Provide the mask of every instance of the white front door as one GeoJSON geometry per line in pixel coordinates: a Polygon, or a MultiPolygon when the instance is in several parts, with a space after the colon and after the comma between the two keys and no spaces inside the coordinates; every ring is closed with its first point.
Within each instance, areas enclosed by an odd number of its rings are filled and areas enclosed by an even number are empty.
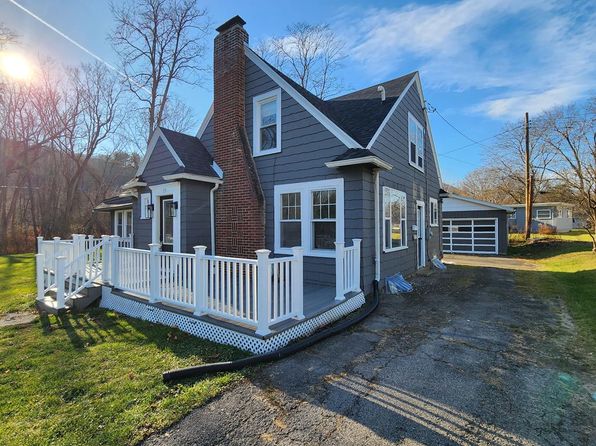
{"type": "Polygon", "coordinates": [[[423,268],[426,264],[426,258],[425,233],[426,229],[425,214],[425,203],[422,201],[416,201],[416,217],[417,233],[416,237],[417,247],[417,264],[418,268],[423,268]]]}

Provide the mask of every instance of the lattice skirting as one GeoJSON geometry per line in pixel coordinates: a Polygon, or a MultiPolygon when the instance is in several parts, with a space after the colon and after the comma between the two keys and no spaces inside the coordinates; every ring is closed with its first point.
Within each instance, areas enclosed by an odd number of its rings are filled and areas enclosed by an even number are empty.
{"type": "Polygon", "coordinates": [[[264,339],[234,331],[226,328],[132,299],[113,294],[111,288],[104,286],[102,292],[100,307],[113,310],[131,317],[177,328],[192,335],[215,342],[229,345],[258,354],[271,352],[285,346],[293,340],[310,335],[320,328],[354,311],[363,305],[365,301],[363,292],[357,295],[315,317],[303,321],[279,333],[264,339]]]}

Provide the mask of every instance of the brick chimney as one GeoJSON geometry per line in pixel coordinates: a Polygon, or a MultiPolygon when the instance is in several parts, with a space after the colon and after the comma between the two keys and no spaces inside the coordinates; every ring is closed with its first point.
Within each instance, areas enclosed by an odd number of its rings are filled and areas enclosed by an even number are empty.
{"type": "Polygon", "coordinates": [[[245,128],[245,55],[244,44],[248,42],[248,34],[242,26],[246,23],[240,16],[236,16],[219,27],[214,42],[214,144],[213,157],[224,173],[224,182],[217,191],[216,200],[216,255],[255,258],[255,250],[265,248],[265,216],[263,195],[245,128]]]}

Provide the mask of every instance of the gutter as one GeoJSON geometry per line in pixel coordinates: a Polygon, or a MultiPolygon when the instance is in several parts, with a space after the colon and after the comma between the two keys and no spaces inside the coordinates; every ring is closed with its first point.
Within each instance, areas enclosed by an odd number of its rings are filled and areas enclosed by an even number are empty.
{"type": "Polygon", "coordinates": [[[215,242],[216,238],[215,233],[215,193],[218,189],[221,183],[215,183],[214,187],[210,191],[210,209],[211,231],[211,255],[215,255],[215,242]]]}
{"type": "Polygon", "coordinates": [[[374,233],[375,239],[375,257],[374,261],[375,265],[375,280],[378,284],[380,282],[381,270],[380,257],[381,259],[380,220],[379,216],[380,182],[380,169],[373,169],[374,183],[374,219],[375,229],[374,233]]]}

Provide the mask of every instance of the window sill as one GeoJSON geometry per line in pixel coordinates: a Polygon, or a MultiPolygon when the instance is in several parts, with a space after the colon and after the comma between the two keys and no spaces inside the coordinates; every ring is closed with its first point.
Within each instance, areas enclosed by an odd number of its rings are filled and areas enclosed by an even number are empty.
{"type": "Polygon", "coordinates": [[[414,163],[410,160],[409,162],[410,166],[411,166],[423,173],[424,173],[424,168],[419,166],[415,163],[414,163]]]}
{"type": "Polygon", "coordinates": [[[408,246],[401,246],[403,247],[391,248],[388,249],[384,248],[383,251],[384,253],[388,253],[400,251],[408,249],[408,246]]]}
{"type": "Polygon", "coordinates": [[[264,151],[254,151],[253,153],[253,157],[257,157],[269,155],[279,153],[283,150],[280,148],[274,148],[276,149],[271,149],[264,151]]]}

